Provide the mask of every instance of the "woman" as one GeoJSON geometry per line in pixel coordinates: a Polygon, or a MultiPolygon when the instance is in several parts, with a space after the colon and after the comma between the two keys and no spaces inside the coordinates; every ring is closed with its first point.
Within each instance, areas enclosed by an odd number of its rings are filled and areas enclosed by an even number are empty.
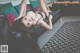
{"type": "Polygon", "coordinates": [[[26,14],[26,1],[25,0],[22,0],[22,2],[21,2],[21,9],[20,9],[20,13],[19,16],[15,19],[15,21],[14,21],[14,28],[15,30],[20,30],[22,28],[23,31],[23,28],[21,27],[21,25],[26,27],[26,28],[30,28],[31,26],[33,26],[33,25],[39,25],[45,28],[45,29],[52,29],[52,15],[51,14],[49,14],[50,11],[49,11],[49,8],[47,6],[44,0],[39,0],[41,8],[40,9],[42,12],[41,13],[36,13],[32,11],[30,11],[26,14]],[[49,20],[49,24],[46,23],[43,19],[45,19],[46,16],[48,17],[49,20]],[[17,25],[17,27],[16,26],[17,25]],[[17,28],[17,27],[19,27],[17,28]],[[45,14],[46,14],[46,15],[45,14]],[[20,26],[19,26],[20,25],[20,26]],[[21,27],[21,28],[20,28],[21,27]],[[19,29],[18,28],[19,28],[19,29]]]}
{"type": "Polygon", "coordinates": [[[34,50],[34,53],[39,53],[39,49],[38,49],[37,42],[36,40],[38,36],[36,35],[36,33],[32,30],[34,25],[39,25],[45,28],[45,29],[52,29],[52,15],[50,15],[48,10],[49,10],[45,3],[44,0],[39,0],[40,1],[41,10],[43,11],[41,13],[36,13],[32,11],[27,12],[27,14],[26,14],[26,1],[25,0],[22,0],[22,2],[21,2],[21,9],[20,9],[20,13],[19,16],[15,19],[15,21],[14,21],[13,29],[14,31],[20,32],[26,35],[31,35],[31,38],[33,36],[33,37],[35,39],[34,42],[33,39],[30,39],[31,40],[30,42],[29,45],[31,45],[31,49],[34,50]],[[45,15],[46,14],[49,20],[49,24],[48,24],[43,19],[45,19],[46,16],[45,15]],[[32,44],[31,41],[33,42],[32,44]],[[35,37],[35,36],[37,36],[35,37]],[[34,36],[35,35],[35,36],[34,36]]]}

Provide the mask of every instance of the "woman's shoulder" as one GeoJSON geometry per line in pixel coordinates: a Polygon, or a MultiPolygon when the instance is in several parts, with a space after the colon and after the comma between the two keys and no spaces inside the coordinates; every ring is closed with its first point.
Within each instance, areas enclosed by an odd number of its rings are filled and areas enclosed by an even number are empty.
{"type": "Polygon", "coordinates": [[[30,13],[35,13],[32,11],[28,11],[27,14],[30,13]]]}

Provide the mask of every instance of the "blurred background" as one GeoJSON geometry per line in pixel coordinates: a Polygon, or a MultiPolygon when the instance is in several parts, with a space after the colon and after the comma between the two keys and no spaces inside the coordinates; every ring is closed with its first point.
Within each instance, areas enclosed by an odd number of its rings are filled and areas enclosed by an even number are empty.
{"type": "MultiPolygon", "coordinates": [[[[0,4],[2,4],[6,3],[11,2],[14,6],[19,4],[21,1],[22,0],[0,0],[0,4]]],[[[55,0],[44,0],[48,3],[53,1],[57,1],[55,0]]],[[[29,0],[27,0],[27,2],[25,3],[30,4],[29,0]]]]}

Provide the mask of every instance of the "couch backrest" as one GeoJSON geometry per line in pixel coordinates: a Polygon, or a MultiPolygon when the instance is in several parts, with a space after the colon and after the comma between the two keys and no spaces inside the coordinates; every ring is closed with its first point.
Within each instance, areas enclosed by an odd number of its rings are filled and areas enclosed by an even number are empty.
{"type": "Polygon", "coordinates": [[[1,14],[0,15],[0,36],[1,44],[9,44],[7,43],[10,33],[11,33],[10,30],[9,24],[7,19],[6,16],[7,15],[1,14]]]}

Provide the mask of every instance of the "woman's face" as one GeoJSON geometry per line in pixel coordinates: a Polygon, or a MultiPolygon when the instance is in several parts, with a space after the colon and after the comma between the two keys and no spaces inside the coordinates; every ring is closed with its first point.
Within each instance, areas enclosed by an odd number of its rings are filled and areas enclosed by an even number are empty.
{"type": "Polygon", "coordinates": [[[23,17],[22,22],[26,27],[32,27],[30,26],[35,25],[35,22],[33,18],[27,17],[23,17]]]}

